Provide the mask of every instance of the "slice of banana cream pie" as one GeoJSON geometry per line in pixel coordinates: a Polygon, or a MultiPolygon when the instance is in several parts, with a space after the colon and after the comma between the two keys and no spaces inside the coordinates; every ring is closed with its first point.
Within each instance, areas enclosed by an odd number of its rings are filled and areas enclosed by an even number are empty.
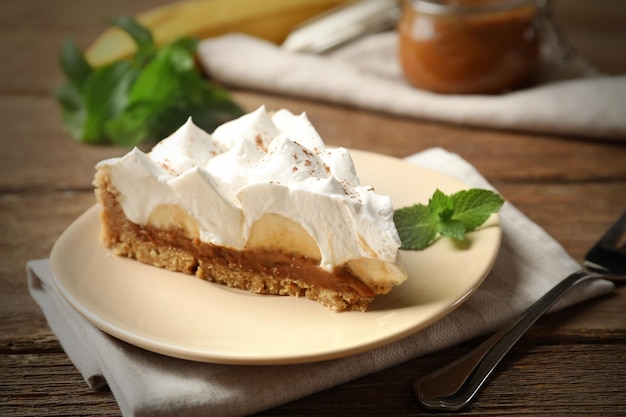
{"type": "Polygon", "coordinates": [[[264,106],[255,111],[222,125],[210,134],[197,127],[190,120],[169,137],[161,141],[147,154],[135,148],[123,157],[105,160],[97,164],[94,183],[96,196],[101,206],[101,239],[116,255],[129,257],[151,265],[198,276],[209,281],[261,294],[304,296],[337,311],[365,310],[372,299],[406,280],[406,274],[396,262],[400,241],[393,220],[393,209],[390,197],[378,194],[371,186],[360,184],[349,152],[344,148],[327,148],[305,114],[295,115],[284,109],[270,114],[264,106]]]}

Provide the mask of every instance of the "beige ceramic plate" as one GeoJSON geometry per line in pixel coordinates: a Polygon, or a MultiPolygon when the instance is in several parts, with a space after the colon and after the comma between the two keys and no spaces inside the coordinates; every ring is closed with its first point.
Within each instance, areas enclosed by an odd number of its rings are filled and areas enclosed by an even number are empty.
{"type": "MultiPolygon", "coordinates": [[[[234,364],[280,364],[309,362],[336,358],[368,350],[394,341],[428,326],[451,312],[479,286],[495,261],[501,238],[501,230],[498,217],[493,215],[486,227],[470,234],[467,247],[456,247],[450,239],[441,239],[424,251],[400,253],[409,274],[408,281],[373,302],[367,312],[335,313],[312,301],[290,297],[262,296],[213,284],[185,274],[171,272],[112,255],[99,241],[99,208],[93,207],[76,220],[59,238],[51,252],[51,263],[57,287],[70,304],[97,327],[118,338],[137,346],[166,355],[199,361],[234,364]]],[[[426,201],[437,187],[447,193],[468,187],[455,179],[405,163],[398,159],[359,151],[351,151],[363,184],[374,185],[379,192],[391,195],[395,208],[426,201]]]]}

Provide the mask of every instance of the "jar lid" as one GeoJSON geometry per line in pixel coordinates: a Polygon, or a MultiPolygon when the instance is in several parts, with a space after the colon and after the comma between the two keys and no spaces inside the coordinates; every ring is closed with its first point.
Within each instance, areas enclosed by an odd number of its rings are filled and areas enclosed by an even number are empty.
{"type": "Polygon", "coordinates": [[[511,10],[524,6],[530,6],[542,8],[547,0],[480,0],[478,1],[466,0],[406,0],[404,2],[418,12],[431,15],[455,15],[478,14],[497,12],[511,10]]]}

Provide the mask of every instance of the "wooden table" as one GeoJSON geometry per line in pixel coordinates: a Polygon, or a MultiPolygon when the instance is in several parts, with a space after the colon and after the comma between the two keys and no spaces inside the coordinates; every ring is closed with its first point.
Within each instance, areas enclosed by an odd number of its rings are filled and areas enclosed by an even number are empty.
{"type": "MultiPolygon", "coordinates": [[[[3,59],[0,69],[0,283],[0,416],[79,415],[119,415],[119,409],[110,391],[91,391],[66,356],[27,290],[24,269],[26,260],[46,257],[57,237],[73,219],[94,203],[91,182],[95,162],[125,153],[126,149],[88,146],[74,142],[64,130],[51,91],[62,80],[56,59],[62,39],[71,34],[84,47],[105,27],[102,18],[141,11],[166,1],[136,0],[127,5],[124,0],[15,0],[3,2],[0,8],[0,49],[3,59]]],[[[286,107],[296,112],[306,111],[328,144],[359,148],[402,157],[436,145],[457,153],[476,166],[504,196],[557,239],[579,261],[590,245],[626,207],[626,142],[595,140],[464,128],[402,118],[304,100],[237,90],[233,96],[249,111],[264,103],[270,108],[286,107]]],[[[582,415],[626,415],[626,286],[619,285],[614,293],[542,319],[504,361],[474,404],[458,415],[578,414],[582,415]]],[[[394,367],[266,412],[260,415],[429,415],[412,397],[411,386],[414,379],[456,358],[481,340],[477,340],[394,367]]],[[[558,5],[558,14],[573,43],[597,66],[612,74],[626,73],[626,30],[623,25],[626,7],[611,0],[588,2],[571,0],[558,5]]]]}

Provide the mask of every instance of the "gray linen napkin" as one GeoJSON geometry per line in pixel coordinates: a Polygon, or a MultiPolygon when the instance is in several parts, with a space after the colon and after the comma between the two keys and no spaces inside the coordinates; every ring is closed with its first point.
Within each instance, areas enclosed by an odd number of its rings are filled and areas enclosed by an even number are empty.
{"type": "Polygon", "coordinates": [[[372,35],[324,56],[301,53],[290,53],[267,41],[241,34],[233,34],[202,41],[199,47],[199,56],[201,64],[210,77],[229,86],[241,87],[314,99],[399,115],[478,127],[572,135],[591,138],[626,140],[626,76],[601,76],[589,71],[580,60],[565,64],[554,59],[545,59],[533,87],[498,95],[442,95],[410,87],[402,76],[397,57],[397,38],[393,32],[372,35]]]}
{"type": "MultiPolygon", "coordinates": [[[[500,212],[504,230],[502,246],[493,269],[480,288],[453,313],[426,329],[397,342],[360,354],[340,359],[308,364],[272,366],[241,366],[198,363],[164,356],[143,350],[109,336],[94,327],[68,305],[53,285],[48,259],[30,261],[27,265],[28,282],[31,295],[42,309],[51,328],[72,361],[92,388],[96,389],[108,384],[119,405],[124,416],[235,416],[249,414],[279,405],[432,352],[450,347],[493,330],[510,320],[578,266],[559,244],[508,202],[500,212]]],[[[439,148],[434,148],[409,157],[408,161],[461,179],[473,187],[491,187],[472,166],[458,156],[439,148]]],[[[575,288],[553,308],[558,309],[611,291],[614,285],[608,281],[598,280],[584,283],[575,288]]]]}

